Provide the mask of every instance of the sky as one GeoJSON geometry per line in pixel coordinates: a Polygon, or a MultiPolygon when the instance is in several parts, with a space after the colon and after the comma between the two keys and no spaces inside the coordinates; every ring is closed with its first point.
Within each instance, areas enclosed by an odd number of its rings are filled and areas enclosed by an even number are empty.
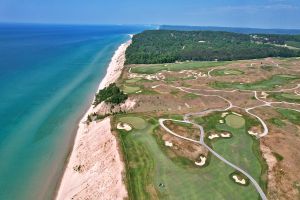
{"type": "Polygon", "coordinates": [[[234,27],[274,28],[293,28],[300,29],[300,0],[0,0],[0,22],[35,23],[74,24],[157,24],[180,25],[217,26],[234,27]]]}

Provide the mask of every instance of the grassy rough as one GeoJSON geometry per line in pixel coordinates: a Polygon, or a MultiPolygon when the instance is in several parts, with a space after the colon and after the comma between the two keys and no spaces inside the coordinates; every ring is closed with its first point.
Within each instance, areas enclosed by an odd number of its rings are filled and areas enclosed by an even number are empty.
{"type": "Polygon", "coordinates": [[[240,70],[234,69],[222,69],[218,70],[214,70],[211,74],[211,75],[215,76],[219,76],[234,75],[240,75],[244,74],[244,72],[240,70]]]}
{"type": "Polygon", "coordinates": [[[131,72],[135,73],[146,74],[154,74],[164,70],[169,71],[191,70],[195,70],[203,68],[214,67],[219,66],[223,66],[230,63],[231,62],[218,62],[210,61],[208,62],[184,62],[180,63],[162,64],[156,64],[144,65],[140,66],[132,67],[131,72]]]}
{"type": "Polygon", "coordinates": [[[270,90],[275,88],[289,83],[295,80],[298,80],[299,78],[298,76],[292,75],[275,75],[268,79],[259,81],[252,83],[247,83],[241,84],[236,82],[232,83],[226,82],[220,82],[216,81],[210,85],[214,88],[221,89],[228,89],[228,88],[232,89],[251,90],[270,90]]]}

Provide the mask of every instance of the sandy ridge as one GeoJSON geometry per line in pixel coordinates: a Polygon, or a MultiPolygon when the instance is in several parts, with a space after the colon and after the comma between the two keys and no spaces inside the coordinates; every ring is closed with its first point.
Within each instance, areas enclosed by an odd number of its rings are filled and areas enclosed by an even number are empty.
{"type": "MultiPolygon", "coordinates": [[[[57,200],[78,199],[101,199],[105,200],[116,199],[123,199],[127,197],[127,192],[125,184],[123,182],[123,177],[124,165],[121,160],[118,150],[117,141],[115,137],[111,132],[110,118],[107,118],[100,122],[93,122],[88,125],[85,122],[88,115],[101,109],[99,106],[95,107],[91,106],[79,123],[79,127],[76,136],[72,152],[61,182],[56,198],[57,200]]],[[[102,89],[117,80],[121,74],[124,66],[126,49],[131,43],[131,39],[129,41],[121,45],[116,51],[107,69],[106,75],[100,84],[98,90],[102,89]]]]}

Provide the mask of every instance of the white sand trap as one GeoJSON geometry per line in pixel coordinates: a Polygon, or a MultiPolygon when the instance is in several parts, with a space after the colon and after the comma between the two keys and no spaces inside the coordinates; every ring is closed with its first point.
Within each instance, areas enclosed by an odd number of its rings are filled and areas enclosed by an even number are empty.
{"type": "Polygon", "coordinates": [[[219,120],[219,123],[224,124],[224,120],[219,120]]]}
{"type": "Polygon", "coordinates": [[[153,89],[154,89],[160,86],[161,85],[156,85],[154,86],[150,87],[153,89]]]}
{"type": "Polygon", "coordinates": [[[195,161],[195,163],[197,166],[201,166],[205,165],[207,158],[204,156],[200,156],[200,162],[195,161]]]}
{"type": "Polygon", "coordinates": [[[129,124],[120,122],[117,124],[117,129],[121,130],[125,130],[128,131],[132,130],[132,128],[129,124]]]}
{"type": "Polygon", "coordinates": [[[237,175],[233,175],[233,178],[237,184],[238,183],[244,185],[246,184],[246,180],[242,178],[241,181],[237,175]]]}
{"type": "Polygon", "coordinates": [[[221,117],[223,118],[227,116],[229,113],[227,112],[223,112],[225,113],[222,113],[221,117]]]}
{"type": "Polygon", "coordinates": [[[231,136],[231,134],[229,133],[221,133],[221,137],[224,138],[230,138],[231,136]]]}
{"type": "Polygon", "coordinates": [[[232,112],[232,114],[242,117],[242,115],[238,113],[234,112],[232,112]]]}
{"type": "Polygon", "coordinates": [[[258,136],[259,134],[250,130],[249,132],[248,130],[248,134],[255,136],[258,136]]]}
{"type": "Polygon", "coordinates": [[[269,94],[265,92],[261,92],[261,98],[266,99],[269,95],[269,94]]]}
{"type": "Polygon", "coordinates": [[[173,143],[168,141],[165,141],[165,146],[169,147],[173,147],[173,143]]]}
{"type": "Polygon", "coordinates": [[[142,90],[140,90],[136,92],[137,94],[142,92],[142,90]]]}
{"type": "Polygon", "coordinates": [[[211,134],[208,138],[211,140],[215,138],[219,138],[219,135],[217,134],[211,134]]]}

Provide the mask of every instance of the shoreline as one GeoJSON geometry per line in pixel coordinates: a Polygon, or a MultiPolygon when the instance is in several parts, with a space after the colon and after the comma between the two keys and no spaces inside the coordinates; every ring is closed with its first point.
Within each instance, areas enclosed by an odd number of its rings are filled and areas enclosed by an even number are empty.
{"type": "MultiPolygon", "coordinates": [[[[65,168],[55,196],[56,200],[65,199],[78,199],[82,198],[97,199],[123,199],[127,197],[127,190],[123,180],[123,175],[125,167],[120,155],[116,137],[111,132],[110,118],[108,117],[99,122],[93,122],[88,125],[86,121],[88,115],[101,109],[101,105],[96,107],[92,104],[79,122],[72,149],[68,159],[67,159],[65,168]]],[[[110,84],[115,82],[120,76],[124,67],[125,57],[125,52],[127,48],[131,43],[131,39],[120,45],[114,54],[108,66],[105,77],[101,81],[98,87],[97,92],[110,84]]]]}

